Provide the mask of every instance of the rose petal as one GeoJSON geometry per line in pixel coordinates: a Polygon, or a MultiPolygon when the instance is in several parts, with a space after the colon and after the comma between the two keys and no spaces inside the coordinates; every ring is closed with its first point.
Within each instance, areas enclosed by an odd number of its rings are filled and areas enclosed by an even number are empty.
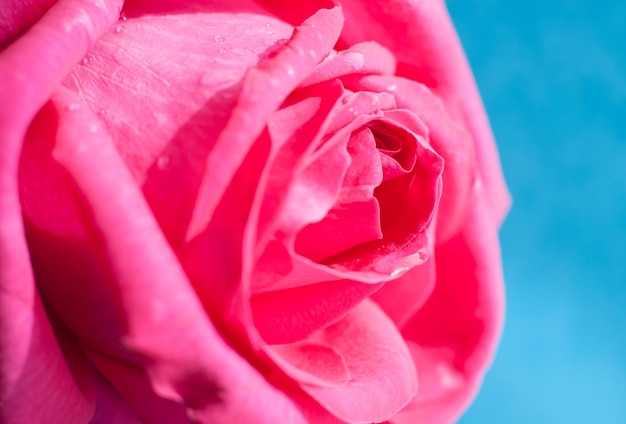
{"type": "Polygon", "coordinates": [[[346,384],[350,379],[350,374],[341,355],[331,347],[317,343],[309,342],[298,342],[298,343],[268,346],[264,350],[293,378],[300,383],[310,384],[318,386],[338,386],[346,384]]]}
{"type": "Polygon", "coordinates": [[[271,344],[290,343],[304,339],[313,333],[343,318],[353,308],[368,296],[375,292],[382,284],[366,284],[350,280],[323,281],[315,284],[275,291],[254,297],[250,301],[255,324],[260,334],[266,342],[271,344]]]}
{"type": "Polygon", "coordinates": [[[381,289],[374,293],[371,297],[385,312],[394,322],[398,328],[402,328],[404,324],[424,303],[428,299],[434,288],[436,283],[435,272],[435,258],[432,254],[425,263],[409,270],[403,275],[396,279],[387,282],[381,289]]]}
{"type": "MultiPolygon", "coordinates": [[[[293,233],[308,223],[320,220],[333,203],[349,161],[349,157],[338,143],[334,147],[338,157],[332,158],[339,167],[329,167],[321,160],[312,160],[311,157],[320,146],[325,132],[329,125],[329,119],[344,91],[342,86],[335,81],[306,90],[300,90],[290,96],[289,103],[279,110],[272,114],[268,122],[268,130],[272,138],[272,147],[275,152],[268,166],[267,182],[258,188],[263,197],[258,220],[258,251],[262,250],[269,239],[278,231],[283,231],[287,234],[293,233]],[[315,201],[310,210],[303,209],[300,197],[311,196],[315,201]],[[319,176],[315,174],[323,171],[310,168],[327,166],[333,175],[319,176]],[[301,186],[294,190],[293,185],[301,186]],[[307,190],[303,194],[298,190],[307,190]]],[[[326,157],[333,156],[333,152],[325,152],[326,157]]]]}
{"type": "MultiPolygon", "coordinates": [[[[65,169],[53,159],[52,154],[57,139],[60,114],[64,120],[63,125],[75,125],[74,120],[80,120],[80,114],[70,114],[57,107],[67,107],[49,102],[39,113],[33,121],[25,138],[19,169],[20,195],[31,262],[39,291],[46,303],[82,343],[92,348],[122,355],[126,355],[118,340],[122,325],[113,306],[112,300],[98,266],[98,253],[90,243],[83,222],[83,214],[71,187],[72,183],[65,169]]],[[[87,107],[76,102],[71,108],[87,107]]]]}
{"type": "Polygon", "coordinates": [[[327,387],[303,384],[303,389],[339,418],[349,422],[380,422],[388,419],[408,403],[414,395],[417,388],[416,374],[413,362],[402,338],[394,325],[389,319],[373,302],[367,300],[354,309],[343,319],[336,324],[324,330],[314,337],[331,347],[342,357],[351,377],[347,385],[327,387]]]}
{"type": "Polygon", "coordinates": [[[415,416],[407,410],[408,419],[402,422],[414,422],[419,418],[429,422],[439,422],[452,420],[472,398],[486,368],[491,361],[502,329],[503,315],[503,293],[497,230],[497,223],[492,220],[488,212],[489,207],[479,186],[473,194],[472,207],[462,228],[462,232],[437,248],[437,284],[429,299],[402,329],[403,336],[414,344],[413,351],[420,374],[420,363],[430,377],[421,382],[420,391],[413,401],[415,416]],[[422,402],[427,408],[420,412],[422,402]]]}
{"type": "Polygon", "coordinates": [[[395,58],[387,49],[374,42],[364,42],[355,45],[345,50],[340,51],[336,54],[331,54],[301,83],[301,87],[305,87],[311,85],[324,81],[352,74],[385,75],[394,75],[396,65],[395,58]]]}
{"type": "Polygon", "coordinates": [[[93,405],[84,398],[70,372],[74,364],[66,363],[53,334],[35,287],[25,240],[18,193],[18,163],[22,141],[29,123],[74,62],[80,57],[99,34],[119,14],[119,2],[109,2],[96,5],[91,2],[77,1],[60,1],[46,13],[34,27],[0,53],[0,98],[13,100],[0,104],[0,176],[0,304],[0,337],[2,385],[0,389],[1,412],[3,421],[20,422],[46,421],[53,416],[68,422],[85,422],[93,412],[93,405]]]}

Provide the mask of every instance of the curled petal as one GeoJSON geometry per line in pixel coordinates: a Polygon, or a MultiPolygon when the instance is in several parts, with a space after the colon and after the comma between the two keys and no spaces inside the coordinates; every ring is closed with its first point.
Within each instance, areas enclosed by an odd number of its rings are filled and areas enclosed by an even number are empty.
{"type": "MultiPolygon", "coordinates": [[[[365,300],[337,323],[311,336],[310,341],[316,346],[326,346],[334,353],[322,355],[313,359],[320,362],[312,364],[307,351],[302,352],[301,344],[294,347],[275,350],[272,355],[280,355],[286,351],[290,354],[281,358],[296,367],[300,364],[307,364],[308,367],[323,370],[327,367],[336,371],[328,375],[324,383],[320,385],[316,380],[308,379],[300,382],[302,389],[314,398],[338,418],[346,422],[367,423],[385,421],[406,405],[416,392],[417,382],[414,365],[404,341],[391,321],[372,301],[365,300]],[[343,359],[339,364],[337,356],[343,359]]],[[[267,349],[272,353],[272,346],[267,349]]]]}
{"type": "Polygon", "coordinates": [[[445,422],[454,419],[473,397],[485,370],[491,361],[502,329],[504,309],[502,279],[496,223],[492,220],[488,212],[489,207],[479,186],[473,193],[472,206],[459,234],[436,248],[437,283],[431,296],[415,315],[408,320],[402,329],[402,334],[409,342],[418,370],[418,375],[424,374],[418,394],[406,411],[404,422],[414,422],[420,419],[430,422],[445,422]]]}
{"type": "Polygon", "coordinates": [[[242,91],[228,123],[219,136],[207,160],[203,180],[199,189],[189,231],[188,238],[200,232],[209,221],[213,211],[234,173],[248,151],[251,145],[264,129],[271,113],[275,111],[294,89],[331,50],[337,39],[344,19],[338,7],[331,9],[321,9],[297,28],[287,45],[260,67],[251,69],[243,81],[242,91]],[[266,94],[273,93],[271,97],[266,94]]]}
{"type": "MultiPolygon", "coordinates": [[[[286,417],[296,422],[303,422],[304,418],[292,401],[265,381],[251,365],[229,348],[208,319],[180,265],[159,229],[142,196],[104,129],[99,125],[94,115],[83,109],[71,111],[65,107],[66,113],[81,113],[83,119],[71,126],[60,126],[55,158],[66,167],[73,179],[86,211],[87,222],[95,244],[101,249],[101,259],[106,267],[109,286],[127,329],[124,342],[141,357],[154,391],[162,397],[185,404],[189,414],[199,420],[218,423],[241,421],[275,422],[286,417]],[[278,409],[259,408],[264,403],[276,404],[278,409]],[[75,139],[90,140],[85,143],[75,143],[75,139]]],[[[63,91],[55,96],[54,101],[66,105],[77,101],[70,93],[63,91]]]]}

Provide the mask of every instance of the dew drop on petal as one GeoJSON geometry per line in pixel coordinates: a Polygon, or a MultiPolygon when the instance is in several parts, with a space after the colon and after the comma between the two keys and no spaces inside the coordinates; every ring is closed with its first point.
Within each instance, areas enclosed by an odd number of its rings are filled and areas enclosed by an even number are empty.
{"type": "Polygon", "coordinates": [[[348,51],[343,55],[343,59],[356,70],[363,68],[365,60],[364,56],[361,52],[353,51],[348,51]]]}
{"type": "Polygon", "coordinates": [[[401,276],[406,273],[409,269],[408,267],[400,267],[391,272],[390,276],[393,278],[396,278],[401,276]]]}
{"type": "Polygon", "coordinates": [[[393,84],[390,85],[386,87],[387,91],[388,91],[392,92],[397,90],[397,85],[393,84]]]}
{"type": "Polygon", "coordinates": [[[80,109],[81,107],[81,105],[77,103],[71,103],[65,108],[69,111],[76,111],[80,109]]]}
{"type": "Polygon", "coordinates": [[[250,50],[240,48],[236,48],[232,50],[232,53],[242,57],[244,56],[248,56],[251,54],[250,50]]]}
{"type": "Polygon", "coordinates": [[[221,36],[222,35],[217,35],[213,37],[214,41],[220,43],[224,42],[225,41],[225,37],[221,36]]]}
{"type": "Polygon", "coordinates": [[[119,19],[119,20],[126,21],[127,19],[127,18],[123,10],[120,14],[119,19]]]}
{"type": "Polygon", "coordinates": [[[117,33],[121,33],[125,31],[126,30],[125,26],[121,25],[117,25],[115,28],[115,32],[117,33]]]}
{"type": "Polygon", "coordinates": [[[226,53],[226,49],[222,48],[221,47],[218,51],[219,54],[224,54],[226,53]]]}

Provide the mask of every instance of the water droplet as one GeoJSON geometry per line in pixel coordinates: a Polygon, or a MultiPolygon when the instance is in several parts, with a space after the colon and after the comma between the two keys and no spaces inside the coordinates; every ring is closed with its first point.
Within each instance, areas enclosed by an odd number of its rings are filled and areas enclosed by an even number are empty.
{"type": "Polygon", "coordinates": [[[270,36],[274,34],[273,31],[268,31],[267,30],[266,35],[270,36]]]}
{"type": "Polygon", "coordinates": [[[121,25],[117,25],[115,28],[115,32],[117,33],[121,33],[125,31],[126,30],[125,26],[121,25]]]}
{"type": "Polygon", "coordinates": [[[77,103],[71,103],[66,107],[68,111],[76,111],[80,109],[81,107],[81,105],[77,103]]]}
{"type": "Polygon", "coordinates": [[[276,41],[276,45],[281,46],[283,46],[287,44],[288,42],[288,40],[286,39],[281,39],[276,41]]]}
{"type": "Polygon", "coordinates": [[[342,55],[345,62],[352,66],[354,70],[360,70],[364,65],[365,60],[364,56],[361,52],[355,51],[347,51],[342,55]]]}
{"type": "Polygon", "coordinates": [[[250,51],[246,49],[236,48],[232,50],[232,53],[241,56],[248,56],[252,53],[250,51]]]}
{"type": "Polygon", "coordinates": [[[410,269],[407,267],[401,267],[391,272],[390,276],[393,278],[399,277],[407,272],[410,269]]]}
{"type": "Polygon", "coordinates": [[[387,91],[393,92],[394,91],[398,89],[397,85],[393,84],[390,85],[386,87],[387,91]]]}
{"type": "Polygon", "coordinates": [[[98,113],[98,115],[102,116],[106,114],[108,111],[105,109],[101,109],[98,113]]]}
{"type": "Polygon", "coordinates": [[[128,20],[127,19],[127,18],[124,11],[123,11],[120,13],[119,20],[124,21],[128,20]]]}
{"type": "Polygon", "coordinates": [[[227,53],[226,52],[226,49],[222,48],[221,47],[218,51],[218,53],[223,54],[227,53]]]}
{"type": "Polygon", "coordinates": [[[215,37],[213,38],[215,42],[221,43],[225,41],[225,37],[224,37],[220,35],[215,35],[217,36],[213,36],[215,37]]]}
{"type": "Polygon", "coordinates": [[[272,26],[271,23],[266,23],[266,27],[270,28],[272,26]]]}
{"type": "Polygon", "coordinates": [[[156,165],[159,170],[164,170],[169,164],[170,163],[170,159],[169,155],[165,154],[158,157],[156,165]]]}
{"type": "Polygon", "coordinates": [[[87,65],[95,60],[95,58],[91,56],[87,56],[82,59],[82,63],[83,65],[87,65]]]}
{"type": "Polygon", "coordinates": [[[295,75],[295,71],[293,67],[289,65],[286,67],[286,71],[288,75],[293,77],[295,75]]]}

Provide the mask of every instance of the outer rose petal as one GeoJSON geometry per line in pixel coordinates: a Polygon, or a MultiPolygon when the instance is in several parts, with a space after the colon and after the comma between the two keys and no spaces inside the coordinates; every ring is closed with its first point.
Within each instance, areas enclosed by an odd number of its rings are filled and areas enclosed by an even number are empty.
{"type": "Polygon", "coordinates": [[[472,201],[472,207],[460,234],[436,248],[437,270],[437,282],[432,295],[423,306],[402,328],[402,335],[408,340],[418,368],[418,375],[423,373],[427,376],[420,380],[420,390],[417,397],[398,417],[397,423],[410,423],[415,422],[436,423],[447,422],[457,417],[475,395],[484,371],[492,359],[502,328],[504,309],[502,279],[499,248],[497,237],[497,224],[491,219],[481,186],[476,186],[472,201]]]}
{"type": "Polygon", "coordinates": [[[0,104],[0,206],[0,325],[0,351],[2,359],[0,374],[0,401],[3,421],[21,422],[45,421],[52,415],[71,422],[87,420],[93,410],[77,388],[56,343],[34,284],[24,232],[18,195],[17,172],[21,143],[30,121],[75,61],[79,60],[93,41],[119,15],[119,3],[113,2],[98,5],[79,1],[60,1],[39,22],[17,41],[0,53],[0,98],[13,100],[0,104]],[[56,389],[52,392],[49,385],[43,381],[43,374],[52,378],[56,389]]]}
{"type": "MultiPolygon", "coordinates": [[[[304,418],[292,401],[265,381],[251,366],[228,347],[214,329],[191,288],[176,258],[160,232],[153,217],[108,136],[93,116],[85,110],[68,110],[64,113],[79,115],[77,119],[61,120],[55,157],[68,169],[84,202],[94,241],[99,247],[109,276],[109,286],[128,328],[126,343],[142,357],[154,390],[162,396],[185,404],[189,415],[205,422],[217,423],[246,422],[277,422],[281,420],[304,422],[304,418]],[[77,144],[75,139],[91,139],[89,144],[77,144]],[[273,405],[271,410],[260,405],[273,405]]],[[[62,105],[72,105],[76,100],[70,93],[60,92],[54,101],[62,105]]]]}

